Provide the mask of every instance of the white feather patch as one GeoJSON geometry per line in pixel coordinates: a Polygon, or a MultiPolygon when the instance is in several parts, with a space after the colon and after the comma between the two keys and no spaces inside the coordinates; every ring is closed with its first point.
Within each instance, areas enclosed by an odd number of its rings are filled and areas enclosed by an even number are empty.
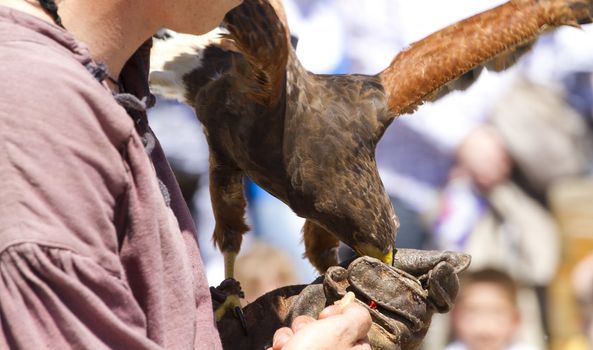
{"type": "Polygon", "coordinates": [[[220,41],[220,35],[225,31],[219,28],[201,36],[197,36],[178,33],[168,30],[166,32],[170,37],[166,39],[154,39],[151,54],[151,58],[149,82],[151,90],[154,94],[167,98],[176,100],[187,103],[186,98],[186,87],[183,81],[183,77],[191,71],[198,69],[202,66],[202,57],[203,49],[211,44],[218,44],[220,41]]]}

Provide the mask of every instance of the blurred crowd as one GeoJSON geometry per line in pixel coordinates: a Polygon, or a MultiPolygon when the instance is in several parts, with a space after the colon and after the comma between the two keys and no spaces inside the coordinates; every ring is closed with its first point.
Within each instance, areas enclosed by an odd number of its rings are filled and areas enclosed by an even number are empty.
{"type": "MultiPolygon", "coordinates": [[[[593,215],[569,201],[554,202],[566,187],[578,194],[591,193],[593,164],[593,27],[581,29],[565,28],[543,36],[532,51],[511,68],[501,73],[483,72],[475,84],[466,91],[453,92],[437,101],[420,107],[415,114],[399,117],[387,131],[376,150],[381,176],[401,223],[396,243],[398,247],[463,251],[473,255],[472,270],[462,281],[463,288],[453,315],[437,319],[425,343],[425,349],[472,350],[551,349],[554,332],[550,287],[561,273],[571,277],[564,280],[579,306],[582,332],[571,336],[561,348],[576,350],[592,348],[593,292],[593,257],[586,258],[577,266],[566,266],[568,232],[559,224],[557,212],[593,215]]],[[[440,28],[505,2],[500,0],[467,1],[457,0],[284,0],[291,33],[297,38],[296,53],[306,68],[316,73],[378,73],[388,65],[396,53],[440,28]]],[[[243,246],[244,256],[237,261],[237,278],[243,283],[248,303],[267,291],[283,285],[310,282],[316,277],[314,270],[302,256],[301,228],[304,222],[286,206],[253,184],[248,182],[248,219],[252,229],[243,246]]],[[[200,244],[210,284],[217,285],[223,278],[223,258],[212,246],[210,238],[214,223],[209,203],[207,146],[196,119],[189,107],[160,99],[150,116],[153,129],[160,139],[178,176],[200,232],[200,244]]],[[[593,226],[580,228],[586,239],[593,239],[593,226]]]]}

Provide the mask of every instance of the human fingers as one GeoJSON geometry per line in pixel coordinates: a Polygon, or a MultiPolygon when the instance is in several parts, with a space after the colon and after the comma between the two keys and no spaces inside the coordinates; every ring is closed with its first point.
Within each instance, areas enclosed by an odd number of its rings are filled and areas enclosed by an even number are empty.
{"type": "Polygon", "coordinates": [[[338,315],[342,314],[343,310],[341,306],[335,305],[331,305],[322,310],[322,312],[320,313],[318,318],[319,320],[338,315]]]}
{"type": "Polygon", "coordinates": [[[305,326],[316,321],[315,319],[309,316],[303,315],[295,318],[292,324],[291,328],[294,333],[298,332],[301,329],[305,326]]]}
{"type": "Polygon", "coordinates": [[[334,322],[337,332],[343,334],[346,338],[346,339],[350,344],[354,344],[361,340],[366,338],[372,324],[372,320],[368,311],[362,306],[355,303],[351,303],[346,306],[340,316],[326,319],[323,321],[334,322]]]}
{"type": "Polygon", "coordinates": [[[370,350],[372,349],[369,343],[367,342],[368,343],[363,343],[357,344],[350,349],[352,350],[370,350]]]}
{"type": "Polygon", "coordinates": [[[318,318],[323,319],[341,314],[346,306],[353,302],[355,300],[355,296],[353,292],[348,292],[339,300],[334,303],[334,304],[327,307],[321,312],[318,318]]]}
{"type": "Polygon", "coordinates": [[[366,338],[357,342],[351,349],[352,350],[371,350],[370,342],[369,341],[368,337],[366,337],[366,338]]]}
{"type": "MultiPolygon", "coordinates": [[[[282,350],[309,349],[352,349],[354,346],[356,350],[368,350],[369,348],[364,346],[367,341],[367,335],[371,325],[371,320],[370,315],[365,308],[355,303],[349,303],[342,311],[342,313],[325,319],[315,321],[305,326],[291,337],[282,350]]],[[[275,346],[272,350],[278,350],[275,346]]]]}
{"type": "Polygon", "coordinates": [[[274,335],[273,340],[272,346],[271,350],[281,350],[290,340],[294,334],[294,333],[291,329],[287,327],[284,327],[277,330],[274,335]]]}

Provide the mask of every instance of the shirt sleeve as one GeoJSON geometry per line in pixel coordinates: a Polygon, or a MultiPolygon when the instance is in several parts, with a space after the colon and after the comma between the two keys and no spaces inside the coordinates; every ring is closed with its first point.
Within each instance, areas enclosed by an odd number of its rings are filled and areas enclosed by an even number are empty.
{"type": "Polygon", "coordinates": [[[50,248],[31,243],[24,243],[9,247],[0,254],[0,348],[17,349],[162,349],[146,336],[146,319],[128,287],[121,280],[104,269],[91,259],[79,255],[67,249],[50,248]]]}

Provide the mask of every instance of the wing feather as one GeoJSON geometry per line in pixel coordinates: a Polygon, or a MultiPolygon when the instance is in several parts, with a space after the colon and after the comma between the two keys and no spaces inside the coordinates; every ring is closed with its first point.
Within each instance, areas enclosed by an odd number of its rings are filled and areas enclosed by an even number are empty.
{"type": "Polygon", "coordinates": [[[382,121],[387,125],[391,119],[399,115],[412,112],[423,102],[435,99],[453,90],[466,88],[475,81],[484,67],[499,71],[511,65],[532,46],[538,35],[549,28],[564,25],[578,26],[579,24],[590,23],[593,15],[593,0],[515,0],[452,25],[425,38],[398,54],[387,69],[379,74],[388,98],[390,113],[388,120],[382,121]]]}
{"type": "Polygon", "coordinates": [[[288,29],[283,21],[285,21],[283,11],[280,3],[276,1],[272,4],[265,0],[245,0],[242,4],[227,14],[224,25],[230,33],[225,37],[233,41],[238,51],[244,56],[248,66],[243,68],[240,73],[246,77],[244,82],[248,88],[246,92],[256,102],[267,105],[273,104],[280,98],[283,86],[285,82],[286,68],[289,52],[289,40],[288,29]],[[274,5],[278,9],[277,13],[274,5]]]}

